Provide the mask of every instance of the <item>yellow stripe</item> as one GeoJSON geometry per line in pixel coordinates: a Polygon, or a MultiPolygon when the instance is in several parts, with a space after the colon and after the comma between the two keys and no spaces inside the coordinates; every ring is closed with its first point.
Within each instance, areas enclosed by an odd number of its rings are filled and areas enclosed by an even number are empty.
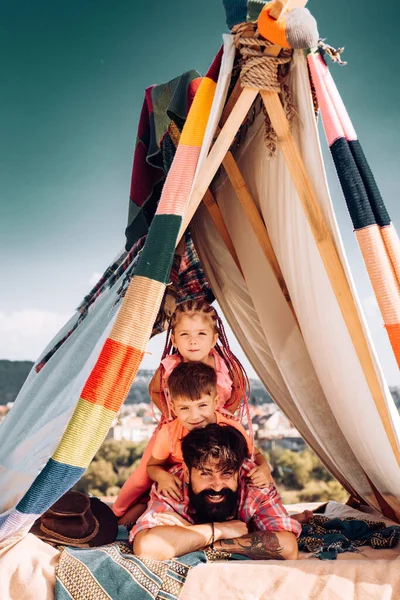
{"type": "Polygon", "coordinates": [[[200,85],[199,89],[196,94],[192,105],[180,139],[180,144],[191,146],[196,146],[201,147],[213,100],[216,87],[216,83],[209,78],[205,77],[200,85]]]}
{"type": "Polygon", "coordinates": [[[115,412],[98,405],[80,399],[72,417],[58,447],[52,458],[56,461],[78,467],[85,468],[90,464],[90,462],[105,438],[113,420],[116,416],[115,412]]]}
{"type": "Polygon", "coordinates": [[[147,278],[142,276],[136,276],[132,281],[127,291],[117,318],[109,337],[115,341],[137,349],[144,352],[152,330],[165,289],[165,284],[147,278]]]}

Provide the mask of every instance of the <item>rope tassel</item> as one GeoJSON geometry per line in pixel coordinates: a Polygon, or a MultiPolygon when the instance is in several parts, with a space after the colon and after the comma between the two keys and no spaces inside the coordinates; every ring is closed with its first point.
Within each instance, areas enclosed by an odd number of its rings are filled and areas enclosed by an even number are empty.
{"type": "MultiPolygon", "coordinates": [[[[263,38],[257,29],[257,23],[242,23],[233,27],[234,43],[241,56],[241,64],[240,81],[242,86],[255,89],[276,92],[280,95],[287,119],[291,122],[296,114],[287,80],[292,54],[292,49],[278,48],[278,56],[269,54],[269,49],[276,47],[273,43],[263,38]]],[[[271,157],[275,154],[277,146],[277,135],[271,124],[269,116],[264,109],[265,121],[265,142],[271,157]]]]}

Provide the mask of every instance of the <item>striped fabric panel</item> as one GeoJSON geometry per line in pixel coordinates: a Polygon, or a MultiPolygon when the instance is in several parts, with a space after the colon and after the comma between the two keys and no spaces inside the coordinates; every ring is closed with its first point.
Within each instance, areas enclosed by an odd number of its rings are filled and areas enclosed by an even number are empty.
{"type": "Polygon", "coordinates": [[[365,190],[376,222],[380,227],[384,227],[390,225],[391,221],[382,198],[380,192],[370,168],[358,139],[354,139],[352,140],[348,140],[348,144],[356,166],[365,187],[365,190]]]}
{"type": "Polygon", "coordinates": [[[192,104],[182,135],[184,143],[179,146],[173,167],[168,175],[157,212],[150,227],[145,246],[139,260],[136,270],[109,336],[85,385],[73,415],[56,451],[13,512],[0,526],[0,539],[10,536],[24,525],[33,521],[74,485],[82,475],[107,434],[112,421],[123,402],[136,375],[156,318],[171,268],[178,233],[189,197],[195,171],[215,91],[222,54],[221,50],[200,85],[192,104]]]}
{"type": "Polygon", "coordinates": [[[147,344],[146,339],[150,338],[152,330],[153,304],[160,304],[165,290],[165,285],[156,280],[150,281],[145,277],[135,275],[135,279],[136,285],[128,287],[125,298],[128,300],[122,303],[119,315],[121,318],[116,322],[110,335],[110,339],[135,349],[138,354],[137,361],[140,363],[147,344]],[[143,300],[144,294],[147,294],[148,303],[143,306],[139,314],[135,309],[143,300]]]}
{"type": "Polygon", "coordinates": [[[29,532],[33,522],[40,516],[40,514],[34,515],[21,513],[18,509],[13,509],[6,517],[0,517],[0,550],[2,545],[1,542],[5,540],[7,545],[12,543],[12,539],[17,531],[19,535],[19,539],[25,534],[29,532]]]}
{"type": "Polygon", "coordinates": [[[395,325],[400,323],[400,302],[395,301],[400,297],[400,289],[392,267],[391,261],[387,260],[386,248],[378,226],[374,225],[360,229],[355,232],[368,272],[373,288],[380,291],[377,300],[385,325],[395,325]]]}
{"type": "Polygon", "coordinates": [[[128,389],[129,391],[130,380],[129,375],[126,370],[126,365],[136,358],[140,361],[144,353],[108,338],[104,345],[104,351],[96,364],[87,381],[82,392],[82,398],[90,403],[98,405],[108,410],[116,412],[119,408],[118,397],[128,389]],[[112,382],[111,390],[110,394],[110,382],[112,382]],[[111,366],[107,369],[107,365],[111,366]]]}
{"type": "Polygon", "coordinates": [[[320,107],[327,139],[359,244],[397,363],[400,368],[400,348],[398,331],[400,324],[400,243],[381,196],[379,190],[343,103],[327,66],[319,54],[309,53],[308,60],[311,74],[320,107]]]}
{"type": "Polygon", "coordinates": [[[170,215],[172,211],[178,210],[183,213],[191,187],[191,182],[187,176],[189,174],[193,180],[200,152],[200,147],[183,146],[180,141],[170,171],[172,177],[167,179],[163,191],[156,217],[166,214],[170,215]]]}
{"type": "Polygon", "coordinates": [[[181,215],[171,214],[156,214],[153,219],[151,227],[149,231],[149,236],[151,230],[153,245],[146,241],[143,251],[135,271],[135,275],[154,280],[165,286],[168,282],[174,254],[175,244],[182,220],[181,215]]]}
{"type": "Polygon", "coordinates": [[[80,399],[59,445],[53,456],[55,462],[85,469],[89,464],[92,458],[105,438],[116,415],[115,411],[106,408],[97,404],[80,399]],[[93,424],[95,424],[95,428],[93,431],[93,424]]]}
{"type": "Polygon", "coordinates": [[[216,87],[216,82],[205,76],[199,89],[194,102],[189,113],[186,123],[181,135],[180,145],[201,148],[202,143],[216,87]]]}
{"type": "Polygon", "coordinates": [[[400,324],[398,323],[392,325],[388,324],[384,324],[391,342],[391,345],[396,356],[400,355],[400,324]]]}
{"type": "Polygon", "coordinates": [[[86,469],[66,464],[62,464],[50,458],[47,464],[35,480],[28,491],[15,508],[20,512],[26,514],[32,514],[34,521],[36,516],[41,514],[55,502],[54,497],[58,498],[66,491],[71,488],[74,484],[83,474],[86,469]]]}
{"type": "Polygon", "coordinates": [[[400,242],[397,233],[392,224],[385,227],[382,227],[381,232],[383,240],[384,240],[387,252],[391,260],[396,277],[398,282],[400,283],[400,242]]]}

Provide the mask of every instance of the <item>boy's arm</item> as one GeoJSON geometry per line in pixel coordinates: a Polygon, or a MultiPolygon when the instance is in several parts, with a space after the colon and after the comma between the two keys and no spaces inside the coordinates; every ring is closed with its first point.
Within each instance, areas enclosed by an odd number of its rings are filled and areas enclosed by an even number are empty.
{"type": "Polygon", "coordinates": [[[252,484],[258,487],[266,487],[271,483],[272,479],[271,471],[267,460],[261,452],[256,448],[254,448],[254,460],[257,466],[249,471],[248,476],[251,480],[252,484]]]}
{"type": "MultiPolygon", "coordinates": [[[[258,487],[267,487],[271,483],[272,479],[271,471],[267,460],[261,452],[254,446],[254,461],[257,465],[249,471],[247,475],[251,480],[252,484],[258,487]]],[[[248,434],[242,425],[237,422],[232,422],[232,425],[238,429],[246,439],[249,450],[250,450],[252,444],[248,434]]]]}
{"type": "Polygon", "coordinates": [[[182,482],[177,476],[173,475],[167,471],[167,460],[165,459],[161,460],[156,458],[152,455],[147,464],[147,473],[150,479],[151,479],[157,483],[159,493],[165,496],[170,497],[179,502],[182,498],[182,494],[181,490],[182,486],[182,482]]]}
{"type": "Polygon", "coordinates": [[[149,477],[153,481],[159,483],[159,478],[163,476],[163,475],[167,470],[167,459],[163,459],[161,460],[156,458],[152,455],[149,460],[147,464],[147,473],[149,477]]]}
{"type": "Polygon", "coordinates": [[[269,470],[269,467],[268,462],[265,457],[260,451],[260,450],[255,447],[254,450],[254,460],[257,466],[265,465],[265,463],[268,467],[269,470]]]}

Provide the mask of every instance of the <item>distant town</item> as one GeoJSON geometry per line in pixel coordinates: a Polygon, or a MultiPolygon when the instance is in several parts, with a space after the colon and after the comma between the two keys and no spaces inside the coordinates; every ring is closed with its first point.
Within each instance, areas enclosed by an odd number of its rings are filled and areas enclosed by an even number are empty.
{"type": "MultiPolygon", "coordinates": [[[[250,383],[251,387],[250,410],[253,429],[257,448],[265,455],[271,466],[274,478],[284,502],[288,504],[298,502],[324,502],[328,500],[345,501],[348,494],[320,462],[318,458],[306,444],[292,424],[272,400],[259,380],[251,379],[250,383]]],[[[106,497],[110,501],[117,496],[122,486],[136,467],[149,440],[157,424],[157,415],[149,401],[148,384],[153,375],[152,371],[140,370],[123,405],[113,423],[104,442],[98,450],[86,472],[75,485],[74,489],[100,497],[106,497]]],[[[1,360],[0,365],[0,424],[11,408],[33,364],[29,362],[16,362],[1,360]]],[[[392,388],[392,394],[398,409],[400,408],[400,388],[392,388]]]]}
{"type": "MultiPolygon", "coordinates": [[[[273,401],[259,380],[250,379],[251,390],[250,407],[253,431],[259,447],[267,451],[272,449],[276,446],[295,451],[301,451],[305,445],[304,441],[296,429],[273,401]]],[[[158,420],[153,407],[150,403],[148,386],[154,371],[146,370],[139,370],[138,374],[123,405],[106,438],[118,441],[124,440],[138,444],[149,440],[157,424],[158,420]]],[[[28,361],[21,362],[1,360],[0,365],[0,424],[10,409],[33,364],[28,361]]],[[[397,407],[400,411],[400,387],[390,388],[397,407]]]]}

